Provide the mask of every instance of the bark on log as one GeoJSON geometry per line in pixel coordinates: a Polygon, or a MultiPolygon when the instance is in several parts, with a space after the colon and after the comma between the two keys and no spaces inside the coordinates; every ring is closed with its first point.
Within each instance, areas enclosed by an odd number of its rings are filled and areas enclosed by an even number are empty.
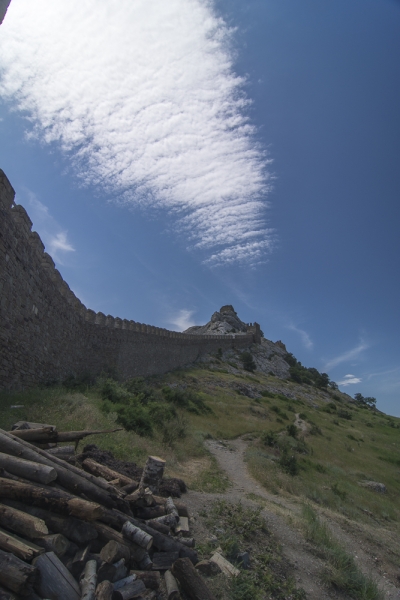
{"type": "Polygon", "coordinates": [[[52,488],[42,488],[32,485],[21,483],[3,478],[0,478],[0,497],[7,498],[28,503],[35,503],[41,507],[45,507],[89,521],[99,518],[103,515],[104,511],[103,507],[99,504],[87,501],[60,490],[52,488]]]}
{"type": "Polygon", "coordinates": [[[137,489],[136,482],[134,483],[136,484],[132,484],[124,486],[120,489],[120,491],[126,494],[130,494],[136,490],[137,489]]]}
{"type": "Polygon", "coordinates": [[[79,586],[76,581],[68,570],[53,552],[48,552],[35,559],[34,564],[40,573],[40,579],[36,589],[43,598],[58,600],[80,600],[81,596],[79,586]]]}
{"type": "Polygon", "coordinates": [[[161,582],[161,576],[159,571],[153,571],[131,570],[130,573],[136,575],[138,579],[142,580],[146,588],[154,590],[158,590],[160,586],[161,582]]]}
{"type": "Polygon", "coordinates": [[[159,571],[164,571],[170,569],[175,561],[179,558],[179,553],[175,551],[170,552],[155,552],[152,557],[153,563],[152,570],[159,571]]]}
{"type": "Polygon", "coordinates": [[[176,499],[174,499],[174,503],[180,517],[185,517],[189,518],[190,515],[186,506],[184,503],[176,499]]]}
{"type": "Polygon", "coordinates": [[[17,598],[11,591],[7,590],[1,586],[0,587],[0,600],[17,600],[17,598]]]}
{"type": "Polygon", "coordinates": [[[119,592],[114,590],[113,585],[110,581],[106,580],[97,585],[96,592],[95,596],[96,600],[122,600],[122,596],[119,592]]]}
{"type": "Polygon", "coordinates": [[[56,533],[60,533],[73,542],[79,545],[86,544],[92,540],[96,539],[98,536],[96,529],[92,525],[74,517],[65,517],[37,507],[25,505],[19,502],[11,501],[6,501],[21,512],[23,511],[28,514],[38,518],[39,520],[43,520],[47,528],[56,533]]]}
{"type": "Polygon", "coordinates": [[[165,582],[167,590],[167,594],[168,600],[179,600],[180,598],[180,594],[177,582],[175,578],[172,574],[170,570],[167,570],[164,575],[165,582]]]}
{"type": "Polygon", "coordinates": [[[0,452],[0,468],[3,468],[9,472],[20,477],[40,483],[47,484],[57,479],[57,471],[52,467],[27,460],[22,459],[0,452]]]}
{"type": "Polygon", "coordinates": [[[132,541],[139,546],[146,550],[150,549],[153,543],[153,538],[148,534],[128,521],[126,521],[123,526],[121,532],[124,537],[132,541]]]}
{"type": "Polygon", "coordinates": [[[181,544],[182,544],[190,548],[194,548],[195,546],[195,539],[193,538],[179,538],[181,544]]]}
{"type": "Polygon", "coordinates": [[[66,537],[59,533],[51,534],[34,540],[37,545],[42,548],[47,552],[54,552],[59,558],[65,555],[69,549],[70,543],[66,537]]]}
{"type": "Polygon", "coordinates": [[[133,485],[135,484],[137,488],[140,484],[129,477],[128,477],[112,469],[93,460],[94,459],[86,458],[82,463],[84,470],[94,475],[102,477],[107,481],[118,480],[120,481],[121,485],[125,486],[128,485],[133,485]]]}
{"type": "Polygon", "coordinates": [[[16,430],[37,429],[48,428],[52,428],[56,431],[56,426],[49,424],[39,423],[24,421],[17,421],[11,428],[13,432],[16,430]]]}
{"type": "Polygon", "coordinates": [[[52,426],[45,427],[34,429],[28,429],[14,430],[7,433],[11,433],[17,437],[26,441],[33,442],[51,442],[58,443],[76,441],[81,440],[90,435],[95,435],[111,433],[123,430],[123,428],[119,428],[99,431],[93,430],[81,431],[59,432],[52,426]]]}
{"type": "Polygon", "coordinates": [[[136,580],[119,589],[118,590],[123,600],[130,600],[135,597],[139,596],[141,593],[145,592],[146,588],[144,584],[141,580],[136,580]]]}
{"type": "Polygon", "coordinates": [[[215,596],[212,593],[201,576],[188,558],[179,558],[174,564],[171,570],[173,575],[179,582],[183,590],[191,600],[216,600],[215,596]]]}
{"type": "Polygon", "coordinates": [[[131,557],[134,561],[139,562],[148,556],[147,551],[140,547],[132,541],[128,540],[122,536],[122,534],[116,531],[107,525],[97,522],[93,524],[97,531],[100,538],[107,542],[114,540],[120,544],[128,546],[130,551],[131,557]]]}
{"type": "Polygon", "coordinates": [[[238,569],[222,556],[219,552],[215,552],[211,558],[210,561],[215,563],[227,577],[238,576],[240,573],[239,569],[238,569]]]}
{"type": "Polygon", "coordinates": [[[109,581],[111,582],[114,578],[116,571],[116,569],[114,565],[109,563],[103,562],[100,566],[98,570],[97,580],[99,584],[100,583],[104,581],[109,581]]]}
{"type": "Polygon", "coordinates": [[[146,523],[144,523],[133,517],[128,517],[123,513],[115,509],[113,510],[107,510],[101,520],[106,522],[117,528],[121,529],[123,525],[127,520],[141,529],[153,537],[153,546],[162,551],[178,551],[180,557],[188,557],[195,565],[198,561],[197,552],[194,550],[185,546],[175,539],[160,532],[151,527],[146,523]]]}
{"type": "Polygon", "coordinates": [[[10,533],[0,528],[0,549],[6,552],[10,552],[22,560],[29,562],[34,558],[44,552],[43,548],[40,547],[35,544],[10,533]]]}
{"type": "Polygon", "coordinates": [[[4,552],[0,549],[0,583],[10,590],[19,594],[23,593],[29,585],[33,585],[37,579],[37,568],[22,561],[10,553],[4,552]]]}
{"type": "Polygon", "coordinates": [[[91,559],[90,550],[90,544],[84,548],[78,549],[73,558],[66,563],[66,566],[76,580],[78,581],[81,575],[85,565],[87,561],[91,559]]]}
{"type": "Polygon", "coordinates": [[[153,520],[151,526],[154,529],[158,532],[163,534],[167,536],[170,536],[171,528],[166,525],[163,524],[153,520]]]}
{"type": "Polygon", "coordinates": [[[113,583],[113,587],[115,591],[134,581],[138,578],[135,574],[131,574],[113,583]]]}
{"type": "Polygon", "coordinates": [[[86,564],[80,583],[81,589],[81,600],[95,600],[95,594],[97,582],[97,564],[95,560],[89,560],[86,564]]]}
{"type": "Polygon", "coordinates": [[[166,513],[164,506],[157,505],[152,507],[140,507],[135,509],[135,513],[136,517],[140,519],[147,520],[154,519],[165,515],[166,513]]]}
{"type": "Polygon", "coordinates": [[[128,546],[124,544],[119,543],[114,540],[110,540],[102,549],[100,553],[100,558],[104,561],[110,563],[114,563],[123,558],[125,559],[126,563],[128,563],[130,559],[130,550],[128,546]]]}
{"type": "Polygon", "coordinates": [[[116,569],[112,582],[113,583],[122,579],[126,577],[128,573],[128,568],[123,557],[120,560],[113,565],[116,569]]]}
{"type": "Polygon", "coordinates": [[[58,457],[64,460],[67,460],[66,456],[67,457],[76,455],[75,454],[75,447],[71,445],[67,446],[60,446],[49,449],[48,452],[50,455],[58,457]]]}
{"type": "Polygon", "coordinates": [[[175,532],[177,533],[181,533],[182,536],[187,537],[190,535],[190,531],[189,520],[187,517],[179,517],[179,520],[175,528],[175,532]]]}
{"type": "Polygon", "coordinates": [[[177,522],[179,519],[179,514],[177,509],[172,498],[173,497],[168,497],[165,502],[165,506],[166,514],[170,514],[174,516],[177,522]]]}
{"type": "Polygon", "coordinates": [[[159,486],[162,479],[165,465],[166,461],[158,457],[154,456],[149,456],[144,467],[140,483],[140,488],[145,489],[143,488],[149,487],[153,494],[158,494],[159,490],[159,486]]]}
{"type": "Polygon", "coordinates": [[[34,539],[40,536],[48,534],[48,529],[44,521],[44,520],[28,514],[27,513],[12,507],[0,504],[0,525],[5,527],[18,534],[24,535],[30,539],[34,539]]]}
{"type": "Polygon", "coordinates": [[[148,521],[148,525],[152,526],[154,522],[155,523],[160,523],[167,526],[168,527],[173,529],[177,525],[177,521],[176,517],[172,514],[166,514],[166,515],[152,519],[148,521]]]}
{"type": "Polygon", "coordinates": [[[125,512],[127,504],[122,501],[117,502],[115,495],[115,488],[100,480],[92,476],[55,456],[50,455],[45,451],[34,447],[26,441],[15,438],[16,437],[0,429],[0,451],[29,460],[50,466],[56,468],[58,482],[64,487],[75,494],[82,495],[109,508],[118,506],[125,512]]]}

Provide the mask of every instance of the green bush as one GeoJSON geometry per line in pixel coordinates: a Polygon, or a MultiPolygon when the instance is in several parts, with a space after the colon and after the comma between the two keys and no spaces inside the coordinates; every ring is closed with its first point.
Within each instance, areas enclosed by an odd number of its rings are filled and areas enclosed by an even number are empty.
{"type": "Polygon", "coordinates": [[[250,352],[246,351],[241,353],[240,358],[242,362],[244,370],[251,372],[254,372],[256,369],[256,365],[253,358],[252,354],[250,352]]]}
{"type": "Polygon", "coordinates": [[[299,468],[296,456],[288,447],[284,447],[282,450],[281,456],[279,460],[279,464],[282,470],[288,474],[292,476],[296,476],[299,472],[299,468]]]}

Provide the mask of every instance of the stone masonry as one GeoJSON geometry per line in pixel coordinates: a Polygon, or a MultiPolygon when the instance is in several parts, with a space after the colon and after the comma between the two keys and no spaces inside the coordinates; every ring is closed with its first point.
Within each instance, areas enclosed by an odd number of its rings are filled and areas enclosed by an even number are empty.
{"type": "Polygon", "coordinates": [[[4,172],[0,170],[0,389],[18,390],[43,382],[60,381],[70,375],[78,375],[86,372],[96,375],[105,370],[113,369],[121,379],[137,376],[160,374],[193,362],[202,354],[232,348],[247,348],[254,342],[259,342],[258,332],[253,327],[250,333],[238,335],[194,335],[174,332],[164,329],[98,313],[86,308],[72,292],[57,270],[51,257],[44,250],[44,246],[38,234],[31,231],[32,223],[24,207],[14,204],[15,193],[4,172]]]}

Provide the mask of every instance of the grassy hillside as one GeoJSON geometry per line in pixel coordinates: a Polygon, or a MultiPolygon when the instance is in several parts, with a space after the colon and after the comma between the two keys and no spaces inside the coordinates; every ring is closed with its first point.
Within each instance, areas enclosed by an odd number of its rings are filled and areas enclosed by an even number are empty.
{"type": "Polygon", "coordinates": [[[39,389],[17,394],[0,394],[0,428],[9,429],[18,419],[56,424],[59,430],[108,428],[119,422],[135,429],[91,438],[79,444],[81,449],[88,442],[110,450],[117,456],[143,464],[148,453],[156,453],[168,459],[167,475],[183,477],[192,489],[207,491],[223,491],[230,484],[204,446],[204,441],[211,438],[229,440],[243,435],[248,442],[247,459],[250,472],[268,490],[299,503],[307,502],[315,508],[350,524],[357,523],[376,544],[385,544],[391,563],[400,567],[400,551],[396,540],[399,536],[400,458],[400,420],[354,402],[341,392],[325,390],[258,372],[249,373],[240,368],[239,357],[218,355],[186,369],[122,386],[103,379],[91,385],[71,380],[68,388],[62,386],[39,389]],[[387,492],[383,494],[364,485],[371,481],[385,484],[387,492]]]}

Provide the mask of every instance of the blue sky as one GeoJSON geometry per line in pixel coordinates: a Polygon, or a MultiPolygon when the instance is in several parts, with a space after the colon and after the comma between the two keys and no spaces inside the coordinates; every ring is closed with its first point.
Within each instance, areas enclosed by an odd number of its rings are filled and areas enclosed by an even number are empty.
{"type": "Polygon", "coordinates": [[[175,0],[95,1],[13,0],[0,31],[0,164],[17,192],[17,201],[25,206],[64,279],[89,309],[177,330],[205,322],[222,304],[233,304],[243,321],[258,321],[269,340],[281,339],[302,363],[327,372],[343,391],[377,397],[379,409],[400,417],[399,279],[400,105],[400,3],[393,0],[246,0],[175,0]]]}

